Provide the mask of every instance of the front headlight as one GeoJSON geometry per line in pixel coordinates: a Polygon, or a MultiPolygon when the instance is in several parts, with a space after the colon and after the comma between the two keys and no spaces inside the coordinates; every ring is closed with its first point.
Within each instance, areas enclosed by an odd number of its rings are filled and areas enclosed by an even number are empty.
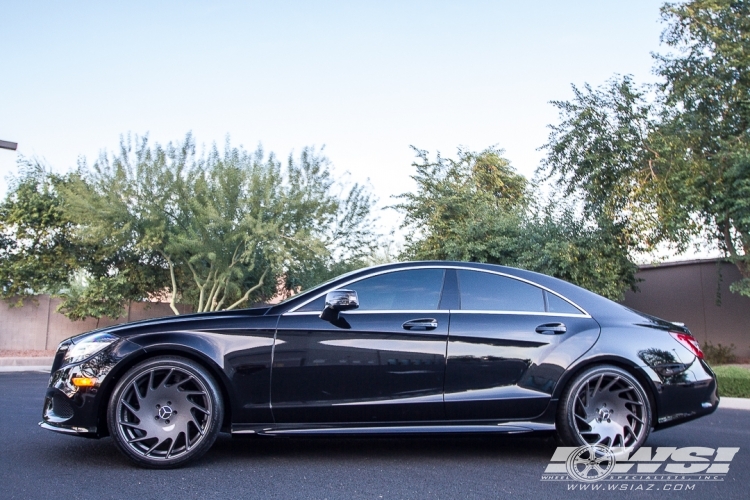
{"type": "Polygon", "coordinates": [[[63,359],[63,364],[77,363],[86,359],[110,345],[120,338],[113,335],[105,333],[94,333],[76,340],[74,344],[69,347],[63,359]]]}

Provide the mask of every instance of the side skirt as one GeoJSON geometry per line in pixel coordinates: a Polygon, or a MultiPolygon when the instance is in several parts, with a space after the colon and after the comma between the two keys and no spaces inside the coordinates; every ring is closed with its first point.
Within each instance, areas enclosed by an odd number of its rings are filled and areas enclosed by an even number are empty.
{"type": "Polygon", "coordinates": [[[554,431],[554,424],[550,424],[534,422],[513,422],[507,423],[456,425],[407,425],[373,426],[299,425],[287,424],[278,425],[270,424],[263,425],[253,424],[246,425],[238,424],[233,425],[231,431],[232,435],[243,435],[252,434],[264,436],[321,435],[404,435],[481,433],[517,434],[541,431],[554,431]]]}

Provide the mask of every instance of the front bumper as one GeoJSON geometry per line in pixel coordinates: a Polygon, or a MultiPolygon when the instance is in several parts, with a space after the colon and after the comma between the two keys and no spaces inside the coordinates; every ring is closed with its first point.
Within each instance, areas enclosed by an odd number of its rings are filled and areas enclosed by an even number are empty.
{"type": "Polygon", "coordinates": [[[108,397],[116,379],[124,366],[121,362],[126,358],[137,355],[141,347],[125,339],[120,339],[85,361],[73,364],[62,365],[65,349],[58,350],[52,369],[48,387],[46,391],[42,415],[42,420],[39,424],[42,428],[59,432],[87,437],[101,437],[107,435],[106,420],[106,409],[108,397]],[[91,387],[78,387],[72,384],[73,377],[85,377],[94,378],[97,382],[91,387]]]}

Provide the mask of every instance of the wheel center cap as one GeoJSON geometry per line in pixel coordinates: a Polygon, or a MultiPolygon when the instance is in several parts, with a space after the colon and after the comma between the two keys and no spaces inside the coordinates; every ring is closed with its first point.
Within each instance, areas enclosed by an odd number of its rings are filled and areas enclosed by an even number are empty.
{"type": "Polygon", "coordinates": [[[610,410],[606,408],[602,408],[598,410],[598,417],[600,421],[603,420],[609,420],[610,418],[610,410]]]}
{"type": "Polygon", "coordinates": [[[158,416],[162,419],[167,419],[171,417],[173,413],[173,409],[169,406],[161,406],[158,411],[158,416]]]}

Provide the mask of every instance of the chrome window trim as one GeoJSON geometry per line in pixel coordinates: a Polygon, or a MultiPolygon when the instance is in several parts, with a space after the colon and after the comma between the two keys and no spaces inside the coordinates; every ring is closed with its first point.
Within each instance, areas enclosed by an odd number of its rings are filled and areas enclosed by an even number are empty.
{"type": "Polygon", "coordinates": [[[527,311],[501,310],[451,310],[451,314],[478,314],[501,315],[522,315],[543,316],[566,317],[586,318],[590,318],[591,316],[587,314],[561,313],[549,312],[527,311]]]}
{"type": "MultiPolygon", "coordinates": [[[[442,310],[422,310],[406,309],[404,310],[355,310],[343,311],[339,314],[344,314],[348,315],[353,314],[357,315],[358,314],[385,313],[392,314],[396,313],[415,314],[437,314],[448,313],[452,311],[446,309],[442,310]]],[[[294,312],[290,312],[284,313],[284,316],[320,315],[320,312],[312,311],[296,311],[294,312]]]]}
{"type": "MultiPolygon", "coordinates": [[[[450,310],[450,312],[464,313],[465,312],[474,314],[478,313],[489,314],[525,314],[591,318],[590,314],[574,302],[554,291],[544,286],[529,280],[501,272],[464,266],[450,265],[439,265],[424,265],[405,268],[390,269],[374,272],[365,276],[347,281],[332,290],[336,290],[361,280],[380,275],[395,272],[422,269],[449,269],[473,271],[487,273],[505,277],[523,282],[541,289],[558,297],[579,310],[582,314],[565,313],[518,311],[450,310]]],[[[320,312],[312,311],[297,312],[297,310],[325,295],[330,289],[318,294],[282,315],[295,315],[320,314],[320,312]]],[[[384,312],[384,310],[369,310],[357,312],[362,313],[384,312]]],[[[412,312],[398,310],[388,311],[386,312],[412,312]]],[[[433,312],[446,312],[449,310],[437,310],[433,312]]],[[[347,311],[350,314],[355,311],[347,311]]]]}

